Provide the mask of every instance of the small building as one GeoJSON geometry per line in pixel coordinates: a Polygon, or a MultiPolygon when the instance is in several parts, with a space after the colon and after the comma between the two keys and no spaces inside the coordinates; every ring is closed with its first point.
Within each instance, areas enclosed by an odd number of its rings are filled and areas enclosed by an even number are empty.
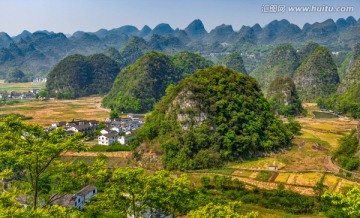
{"type": "Polygon", "coordinates": [[[57,194],[53,194],[50,199],[51,201],[52,199],[52,204],[56,204],[65,207],[73,207],[77,208],[81,210],[83,209],[86,201],[90,200],[90,198],[97,194],[97,190],[96,186],[88,185],[75,194],[67,194],[63,195],[57,194]]]}
{"type": "Polygon", "coordinates": [[[132,129],[132,123],[125,123],[121,125],[122,132],[130,132],[132,129]]]}
{"type": "Polygon", "coordinates": [[[76,132],[80,132],[84,134],[85,134],[93,130],[94,130],[94,128],[88,124],[84,124],[86,125],[77,125],[69,127],[67,130],[70,130],[76,132]]]}
{"type": "Polygon", "coordinates": [[[110,145],[116,142],[118,142],[118,133],[116,132],[112,132],[114,133],[110,133],[102,135],[98,137],[98,144],[101,145],[110,145]]]}
{"type": "Polygon", "coordinates": [[[278,166],[269,166],[268,169],[272,171],[278,171],[278,166]]]}
{"type": "Polygon", "coordinates": [[[119,136],[118,139],[119,143],[123,145],[129,144],[131,140],[135,138],[135,136],[119,136]]]}
{"type": "Polygon", "coordinates": [[[54,128],[65,127],[66,125],[66,121],[62,121],[58,122],[51,124],[51,127],[54,128]]]}
{"type": "Polygon", "coordinates": [[[34,94],[39,94],[40,90],[41,89],[33,88],[35,89],[31,89],[30,92],[34,94]]]}

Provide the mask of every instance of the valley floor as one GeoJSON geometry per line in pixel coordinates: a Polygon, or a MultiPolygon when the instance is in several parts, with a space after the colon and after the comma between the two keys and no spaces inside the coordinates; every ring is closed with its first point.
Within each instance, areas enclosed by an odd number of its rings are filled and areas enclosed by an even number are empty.
{"type": "MultiPolygon", "coordinates": [[[[336,165],[332,161],[330,157],[332,151],[337,145],[337,140],[352,129],[356,127],[358,121],[342,119],[313,119],[311,113],[305,118],[298,118],[297,121],[302,125],[301,135],[296,137],[293,141],[293,147],[278,153],[274,153],[265,158],[261,158],[241,163],[230,163],[224,167],[219,169],[200,170],[187,172],[189,178],[193,181],[195,185],[201,185],[200,178],[204,176],[224,175],[229,176],[245,183],[247,187],[251,189],[255,187],[267,189],[277,189],[279,184],[283,184],[286,189],[306,195],[314,195],[314,188],[319,182],[327,186],[328,191],[340,191],[354,185],[359,186],[358,180],[355,173],[350,177],[336,165]],[[276,171],[269,170],[269,166],[276,166],[280,169],[276,171]]],[[[47,126],[57,121],[66,121],[74,119],[103,120],[108,116],[108,111],[98,106],[102,99],[99,97],[91,97],[75,100],[69,100],[27,101],[18,103],[11,106],[0,106],[0,114],[18,113],[34,118],[25,122],[47,126]]],[[[110,152],[101,153],[108,157],[108,168],[147,166],[146,165],[133,159],[132,152],[126,151],[110,152]]],[[[62,161],[74,161],[83,160],[91,164],[101,152],[85,152],[79,153],[71,152],[63,155],[62,161]]],[[[264,214],[268,214],[267,217],[302,217],[300,216],[292,216],[271,210],[267,211],[262,208],[264,214]]],[[[249,205],[244,205],[245,209],[261,210],[257,206],[249,205]]],[[[308,110],[313,110],[315,106],[311,104],[306,105],[308,110]]],[[[150,171],[154,170],[154,166],[147,165],[150,171]]],[[[323,217],[321,215],[313,217],[323,217]]]]}

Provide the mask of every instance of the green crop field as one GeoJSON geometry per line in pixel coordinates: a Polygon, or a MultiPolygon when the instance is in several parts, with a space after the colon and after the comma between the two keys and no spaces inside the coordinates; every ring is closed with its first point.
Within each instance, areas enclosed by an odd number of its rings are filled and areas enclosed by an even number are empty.
{"type": "Polygon", "coordinates": [[[31,82],[25,83],[4,83],[4,81],[2,80],[0,80],[0,91],[9,91],[7,92],[13,91],[22,92],[26,92],[32,89],[40,89],[45,88],[45,84],[47,83],[35,83],[31,82]]]}

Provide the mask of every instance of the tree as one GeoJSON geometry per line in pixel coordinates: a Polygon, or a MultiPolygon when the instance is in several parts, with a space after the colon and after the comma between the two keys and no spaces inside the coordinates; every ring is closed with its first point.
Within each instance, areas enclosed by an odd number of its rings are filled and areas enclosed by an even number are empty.
{"type": "Polygon", "coordinates": [[[185,174],[184,174],[179,177],[171,180],[170,179],[170,184],[168,185],[167,190],[168,195],[165,202],[165,209],[171,213],[172,217],[176,217],[177,213],[185,211],[189,206],[189,205],[193,198],[195,194],[195,192],[190,181],[185,174]]]}
{"type": "Polygon", "coordinates": [[[111,119],[118,118],[119,118],[119,113],[118,115],[117,111],[113,110],[112,109],[110,113],[110,117],[111,119]]]}
{"type": "Polygon", "coordinates": [[[222,217],[241,218],[254,218],[258,217],[258,213],[256,212],[251,212],[245,215],[240,215],[238,212],[240,208],[241,204],[241,202],[229,202],[225,205],[221,205],[212,203],[210,203],[203,207],[199,208],[196,210],[190,212],[187,216],[189,218],[213,218],[222,217]]]}
{"type": "Polygon", "coordinates": [[[190,181],[184,174],[174,179],[169,171],[158,171],[150,176],[146,175],[145,169],[127,169],[116,169],[113,174],[111,185],[104,190],[105,194],[100,198],[103,199],[107,198],[113,200],[113,206],[106,204],[100,202],[93,206],[92,211],[98,210],[96,205],[99,205],[100,208],[104,208],[109,215],[114,210],[128,211],[127,213],[137,217],[148,208],[152,211],[156,210],[161,211],[167,215],[171,214],[174,217],[187,211],[192,204],[192,199],[196,193],[190,181]]]}
{"type": "Polygon", "coordinates": [[[72,136],[67,136],[67,133],[62,129],[56,129],[47,134],[41,126],[22,123],[20,119],[16,119],[12,117],[2,119],[3,123],[0,127],[0,165],[2,166],[2,170],[8,170],[25,178],[25,186],[28,185],[33,197],[33,207],[35,210],[38,206],[38,198],[41,190],[45,189],[49,190],[48,186],[52,183],[50,177],[56,175],[68,176],[67,179],[72,177],[64,171],[55,170],[55,167],[59,167],[57,169],[71,170],[71,168],[75,166],[67,165],[63,165],[57,162],[61,154],[70,150],[80,151],[85,150],[86,147],[80,141],[83,135],[79,134],[75,134],[72,136]]]}
{"type": "Polygon", "coordinates": [[[11,83],[14,82],[27,82],[27,79],[24,73],[22,72],[24,71],[18,70],[15,70],[11,71],[8,75],[7,82],[11,83]]]}
{"type": "Polygon", "coordinates": [[[125,169],[116,169],[113,174],[112,179],[113,183],[112,188],[114,188],[119,187],[123,193],[128,194],[130,199],[130,206],[131,212],[135,218],[136,218],[141,210],[141,205],[136,204],[142,200],[142,193],[145,187],[146,177],[145,170],[140,168],[138,169],[131,169],[127,168],[125,169]]]}
{"type": "Polygon", "coordinates": [[[360,203],[359,205],[360,199],[360,189],[357,187],[353,187],[353,188],[344,194],[340,192],[326,192],[322,197],[325,199],[330,200],[333,205],[340,206],[342,207],[343,211],[345,211],[349,216],[354,217],[360,217],[360,203]]]}

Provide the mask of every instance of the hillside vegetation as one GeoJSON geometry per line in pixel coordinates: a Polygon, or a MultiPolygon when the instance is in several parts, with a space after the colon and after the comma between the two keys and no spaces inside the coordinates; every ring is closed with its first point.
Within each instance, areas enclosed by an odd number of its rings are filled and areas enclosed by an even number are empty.
{"type": "Polygon", "coordinates": [[[154,146],[159,146],[163,154],[163,161],[166,168],[171,169],[187,169],[206,168],[218,166],[224,161],[234,161],[244,158],[254,157],[263,152],[274,150],[288,146],[292,135],[282,122],[278,120],[272,112],[256,81],[252,78],[232,70],[221,67],[214,67],[199,71],[183,80],[176,86],[171,86],[167,89],[165,97],[158,103],[147,121],[140,134],[143,139],[148,139],[154,146]]]}
{"type": "Polygon", "coordinates": [[[114,80],[119,71],[117,63],[108,57],[102,54],[91,55],[93,56],[72,55],[67,57],[57,64],[53,70],[49,74],[47,78],[46,89],[50,97],[55,97],[59,99],[68,99],[89,96],[95,94],[104,94],[109,91],[114,80]]]}
{"type": "Polygon", "coordinates": [[[172,57],[162,53],[153,51],[146,54],[139,59],[133,64],[122,70],[117,77],[109,93],[104,98],[102,102],[104,106],[109,107],[120,112],[146,112],[152,110],[155,103],[158,102],[165,93],[166,88],[171,84],[175,84],[185,77],[194,73],[197,70],[211,66],[204,58],[197,54],[186,52],[182,52],[177,54],[172,57]]]}
{"type": "Polygon", "coordinates": [[[292,78],[295,72],[296,68],[300,65],[298,56],[293,46],[289,44],[284,44],[286,45],[281,45],[275,48],[270,54],[266,60],[263,65],[260,66],[250,73],[250,75],[256,78],[259,82],[262,87],[266,89],[276,77],[281,77],[288,76],[292,78]]]}
{"type": "Polygon", "coordinates": [[[324,47],[318,47],[301,65],[296,71],[294,79],[295,84],[298,90],[299,95],[302,100],[310,102],[315,102],[316,98],[327,97],[335,93],[339,83],[339,76],[337,71],[337,67],[328,49],[324,47]]]}
{"type": "Polygon", "coordinates": [[[302,106],[293,81],[290,77],[277,77],[270,85],[267,93],[267,97],[272,108],[276,110],[277,113],[282,115],[289,116],[297,116],[306,113],[302,106]]]}

